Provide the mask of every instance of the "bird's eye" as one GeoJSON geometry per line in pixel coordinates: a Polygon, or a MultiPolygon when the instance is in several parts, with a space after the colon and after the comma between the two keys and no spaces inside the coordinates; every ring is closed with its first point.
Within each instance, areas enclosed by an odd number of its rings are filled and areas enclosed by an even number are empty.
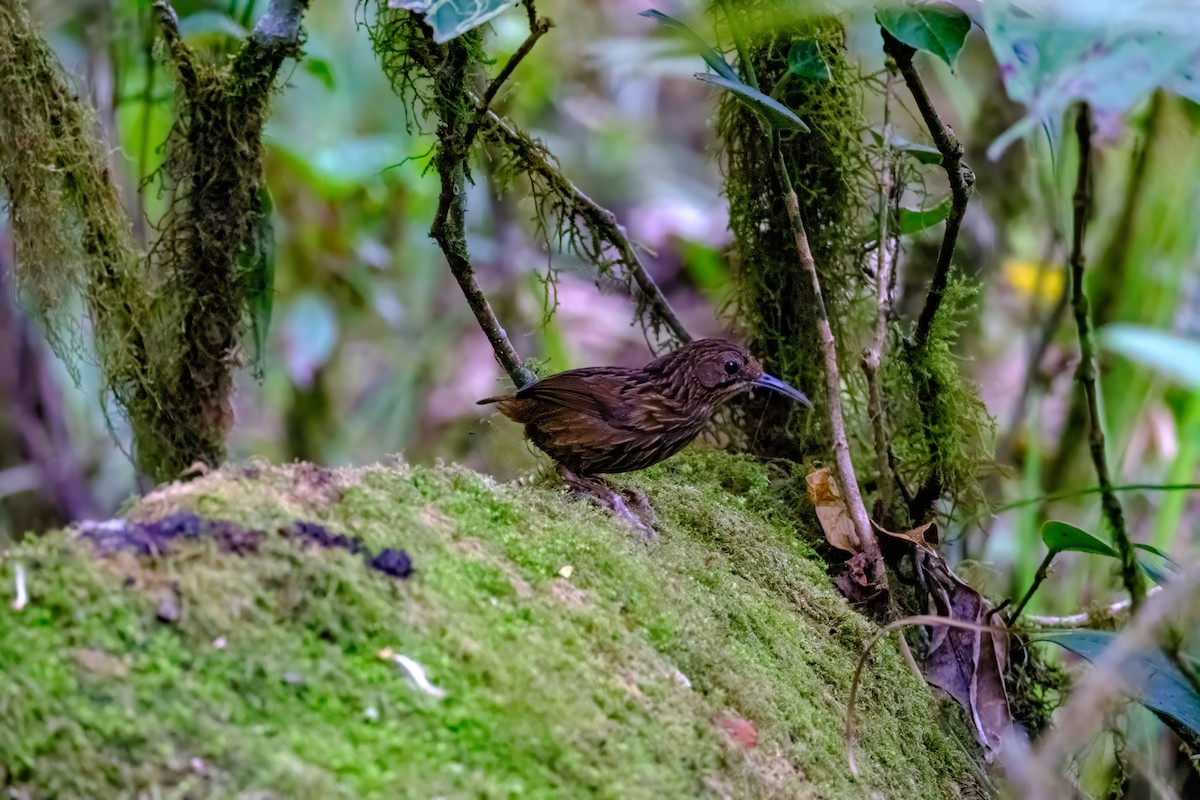
{"type": "Polygon", "coordinates": [[[724,370],[729,375],[734,375],[739,372],[740,366],[738,362],[734,360],[729,360],[724,365],[724,370]]]}

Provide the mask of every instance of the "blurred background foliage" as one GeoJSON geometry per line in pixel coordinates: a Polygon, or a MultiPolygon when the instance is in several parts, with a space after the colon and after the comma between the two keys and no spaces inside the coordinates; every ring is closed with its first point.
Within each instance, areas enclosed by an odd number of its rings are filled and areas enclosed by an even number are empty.
{"type": "MultiPolygon", "coordinates": [[[[539,463],[515,426],[486,415],[474,402],[508,386],[428,232],[439,188],[429,169],[432,139],[388,87],[363,28],[372,10],[346,2],[313,2],[305,21],[304,59],[288,64],[266,130],[266,170],[276,235],[271,323],[255,368],[239,372],[230,458],[308,459],[328,464],[367,463],[401,451],[412,462],[457,461],[504,479],[530,474],[539,463]]],[[[981,297],[955,352],[997,422],[996,463],[984,482],[991,513],[951,516],[942,535],[948,561],[995,598],[1022,593],[1042,558],[1040,523],[1054,517],[1099,532],[1101,514],[1086,453],[1086,425],[1073,376],[1078,348],[1065,298],[1075,147],[1058,129],[1035,130],[992,160],[987,150],[1024,112],[1006,96],[993,52],[976,27],[953,68],[925,53],[917,60],[939,111],[962,140],[977,178],[954,265],[981,284],[981,297]]],[[[1196,493],[1163,488],[1200,481],[1200,280],[1196,210],[1200,185],[1200,107],[1183,95],[1158,90],[1137,103],[1129,115],[1100,117],[1087,281],[1101,349],[1102,403],[1115,482],[1140,487],[1122,493],[1131,535],[1185,561],[1195,556],[1200,506],[1196,493]]],[[[695,337],[724,333],[733,296],[729,220],[715,129],[717,93],[692,77],[702,63],[639,14],[647,0],[538,0],[556,26],[523,63],[497,105],[547,144],[576,185],[609,209],[650,252],[647,265],[695,337]]],[[[549,247],[520,180],[504,187],[485,159],[477,163],[468,201],[468,237],[479,278],[518,350],[550,372],[588,364],[642,364],[651,354],[630,300],[602,281],[597,294],[595,269],[549,247]]],[[[57,52],[98,108],[112,147],[111,159],[143,245],[165,206],[154,176],[172,122],[172,87],[148,0],[41,0],[32,6],[57,52]]],[[[112,437],[97,396],[99,378],[85,359],[77,386],[60,362],[44,362],[60,391],[72,449],[96,509],[111,514],[137,486],[119,418],[112,437]]],[[[1037,614],[1069,614],[1116,598],[1115,564],[1066,553],[1028,609],[1037,614]]],[[[218,57],[232,51],[266,5],[263,0],[181,0],[175,3],[187,42],[218,57]]],[[[879,31],[866,4],[847,4],[849,48],[866,74],[881,74],[884,65],[879,31]]],[[[905,240],[905,296],[920,302],[941,235],[938,225],[905,240]]],[[[0,539],[20,536],[13,505],[34,490],[21,463],[0,464],[0,539]]],[[[524,14],[512,11],[494,19],[485,45],[501,64],[528,34],[524,14]]],[[[906,189],[902,206],[927,210],[948,194],[944,177],[934,168],[906,189]]],[[[891,124],[908,141],[929,143],[907,93],[896,91],[890,105],[891,124]]],[[[711,35],[704,2],[663,2],[659,7],[711,35]]],[[[877,125],[883,107],[870,96],[863,113],[877,125]]]]}

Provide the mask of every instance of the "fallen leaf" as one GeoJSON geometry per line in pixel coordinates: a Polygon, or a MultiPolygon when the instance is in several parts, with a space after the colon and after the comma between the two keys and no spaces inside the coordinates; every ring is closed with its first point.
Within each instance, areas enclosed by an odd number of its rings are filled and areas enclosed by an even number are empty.
{"type": "MultiPolygon", "coordinates": [[[[968,711],[978,740],[984,749],[989,763],[999,751],[1013,724],[1003,677],[1007,660],[1008,642],[1007,633],[961,629],[932,624],[930,644],[925,665],[926,681],[946,692],[968,711]]],[[[984,626],[994,625],[992,611],[983,597],[951,572],[938,552],[929,546],[919,546],[917,557],[938,616],[984,626]]]]}
{"type": "Polygon", "coordinates": [[[742,749],[750,749],[756,747],[758,743],[756,729],[748,720],[734,713],[729,713],[718,719],[718,724],[730,738],[736,746],[742,749]]]}
{"type": "Polygon", "coordinates": [[[807,475],[806,480],[808,493],[814,504],[817,516],[827,541],[833,546],[850,553],[858,553],[860,549],[853,522],[848,514],[835,478],[828,468],[821,468],[807,475]]]}
{"type": "Polygon", "coordinates": [[[89,673],[105,677],[124,678],[129,675],[129,667],[121,658],[100,649],[84,648],[75,650],[73,654],[78,665],[89,673]]]}
{"type": "Polygon", "coordinates": [[[570,579],[572,575],[574,570],[573,566],[569,565],[565,565],[560,569],[558,573],[562,578],[566,579],[570,579]]]}
{"type": "Polygon", "coordinates": [[[392,648],[388,647],[380,650],[377,655],[381,660],[392,661],[395,655],[395,651],[392,648]]]}

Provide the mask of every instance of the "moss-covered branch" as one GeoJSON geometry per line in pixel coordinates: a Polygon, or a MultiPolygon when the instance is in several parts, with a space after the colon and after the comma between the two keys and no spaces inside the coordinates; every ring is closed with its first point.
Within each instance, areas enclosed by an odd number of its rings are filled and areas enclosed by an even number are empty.
{"type": "Polygon", "coordinates": [[[57,353],[69,362],[83,347],[81,329],[69,310],[72,296],[83,296],[90,319],[92,340],[107,387],[131,422],[138,468],[155,479],[173,478],[197,462],[214,467],[224,457],[224,437],[233,420],[230,402],[233,368],[241,359],[239,344],[255,299],[268,295],[261,133],[272,88],[282,61],[298,52],[301,17],[307,0],[274,0],[231,63],[206,64],[183,43],[174,13],[164,1],[154,5],[178,80],[176,122],[168,139],[161,180],[171,199],[157,242],[145,256],[138,252],[119,198],[93,111],[70,89],[53,54],[16,0],[0,1],[0,167],[13,209],[20,282],[34,312],[44,320],[57,353]]]}
{"type": "Polygon", "coordinates": [[[440,59],[431,73],[436,100],[432,108],[439,120],[437,131],[438,148],[433,162],[442,182],[439,201],[430,233],[437,242],[477,321],[491,345],[497,360],[518,389],[536,380],[536,374],[523,363],[478,284],[467,249],[465,223],[466,167],[469,151],[469,137],[473,117],[467,91],[467,83],[471,66],[471,40],[477,39],[479,33],[473,32],[450,41],[434,50],[440,59]]]}
{"type": "Polygon", "coordinates": [[[1098,400],[1095,346],[1084,283],[1085,258],[1084,249],[1087,220],[1091,210],[1091,126],[1089,108],[1082,104],[1077,114],[1075,130],[1078,147],[1078,167],[1073,198],[1073,232],[1069,261],[1071,269],[1072,304],[1080,346],[1080,360],[1075,374],[1085,395],[1089,421],[1089,446],[1101,493],[1101,504],[1105,518],[1111,530],[1121,562],[1122,581],[1130,595],[1133,612],[1137,611],[1145,594],[1144,579],[1136,561],[1136,555],[1125,524],[1122,506],[1114,491],[1105,450],[1105,438],[1098,400]]]}

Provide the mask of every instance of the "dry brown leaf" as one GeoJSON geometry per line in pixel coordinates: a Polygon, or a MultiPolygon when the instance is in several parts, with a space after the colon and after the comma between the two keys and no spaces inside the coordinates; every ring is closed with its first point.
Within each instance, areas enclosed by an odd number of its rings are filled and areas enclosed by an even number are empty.
{"type": "MultiPolygon", "coordinates": [[[[924,546],[930,543],[926,537],[926,533],[934,526],[934,522],[932,521],[902,533],[898,533],[887,530],[877,524],[872,523],[877,530],[887,535],[897,538],[906,539],[914,543],[919,546],[924,546]]],[[[936,527],[929,539],[933,542],[937,542],[936,531],[936,527]]]]}
{"type": "MultiPolygon", "coordinates": [[[[1013,725],[1003,679],[1008,649],[1007,634],[991,631],[970,630],[934,625],[931,629],[930,647],[926,658],[925,673],[928,682],[946,692],[969,712],[978,739],[989,762],[999,750],[1013,725]]],[[[935,550],[926,546],[918,548],[918,557],[938,616],[983,626],[994,624],[987,600],[952,573],[935,550]]]]}
{"type": "Polygon", "coordinates": [[[807,475],[806,480],[808,493],[814,504],[817,516],[827,541],[833,546],[856,555],[861,550],[853,522],[848,514],[835,478],[828,468],[821,468],[807,475]]]}

